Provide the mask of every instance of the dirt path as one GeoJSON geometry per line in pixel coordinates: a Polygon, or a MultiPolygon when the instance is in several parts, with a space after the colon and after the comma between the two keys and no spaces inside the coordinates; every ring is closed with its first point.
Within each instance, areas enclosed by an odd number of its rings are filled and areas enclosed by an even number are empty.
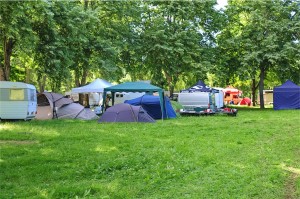
{"type": "Polygon", "coordinates": [[[296,195],[295,195],[297,190],[296,189],[296,182],[297,180],[300,176],[300,169],[295,168],[291,167],[288,167],[284,165],[282,165],[282,169],[283,169],[290,172],[291,174],[285,185],[285,199],[296,199],[296,195]]]}
{"type": "Polygon", "coordinates": [[[37,141],[23,140],[18,141],[16,140],[0,140],[0,144],[10,144],[21,145],[34,144],[38,143],[37,141]]]}

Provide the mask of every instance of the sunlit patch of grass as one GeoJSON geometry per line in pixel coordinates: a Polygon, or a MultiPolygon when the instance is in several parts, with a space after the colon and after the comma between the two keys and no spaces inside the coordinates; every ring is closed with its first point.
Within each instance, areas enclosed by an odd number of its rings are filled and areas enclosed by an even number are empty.
{"type": "Polygon", "coordinates": [[[0,123],[0,131],[6,130],[10,130],[10,129],[14,128],[14,126],[7,123],[3,124],[0,123]]]}
{"type": "Polygon", "coordinates": [[[116,147],[104,146],[97,146],[95,150],[95,151],[99,152],[106,153],[113,151],[117,151],[118,149],[116,147]]]}
{"type": "Polygon", "coordinates": [[[40,151],[41,154],[44,155],[48,155],[55,154],[55,150],[50,148],[42,148],[40,151]]]}

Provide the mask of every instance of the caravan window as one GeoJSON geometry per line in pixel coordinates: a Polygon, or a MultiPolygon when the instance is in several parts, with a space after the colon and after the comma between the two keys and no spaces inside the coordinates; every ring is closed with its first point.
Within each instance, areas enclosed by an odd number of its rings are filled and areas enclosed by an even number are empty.
{"type": "Polygon", "coordinates": [[[24,91],[26,90],[22,89],[10,89],[10,93],[9,98],[11,100],[17,100],[15,101],[19,100],[18,101],[26,99],[25,98],[25,93],[24,91]]]}
{"type": "Polygon", "coordinates": [[[34,89],[30,89],[30,93],[29,100],[32,101],[37,101],[36,94],[35,90],[34,89]]]}
{"type": "Polygon", "coordinates": [[[116,94],[116,97],[118,97],[122,98],[123,96],[123,94],[116,94]]]}

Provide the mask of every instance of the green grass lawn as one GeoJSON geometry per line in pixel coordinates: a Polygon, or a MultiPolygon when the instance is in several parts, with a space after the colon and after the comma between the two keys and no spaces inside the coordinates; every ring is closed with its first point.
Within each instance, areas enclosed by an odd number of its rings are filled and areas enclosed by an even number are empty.
{"type": "Polygon", "coordinates": [[[154,123],[113,123],[100,124],[95,121],[61,120],[0,123],[0,145],[1,149],[0,164],[0,198],[139,198],[196,198],[217,198],[246,198],[270,199],[283,198],[300,198],[300,110],[281,111],[252,109],[240,109],[237,117],[221,116],[180,117],[176,119],[161,121],[154,123]]]}

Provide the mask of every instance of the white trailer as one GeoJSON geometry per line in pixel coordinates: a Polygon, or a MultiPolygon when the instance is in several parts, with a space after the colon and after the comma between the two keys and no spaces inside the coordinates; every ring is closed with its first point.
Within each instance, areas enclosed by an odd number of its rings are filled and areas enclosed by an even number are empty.
{"type": "Polygon", "coordinates": [[[36,113],[37,109],[37,98],[36,89],[33,85],[20,82],[0,81],[0,119],[20,119],[29,120],[35,118],[36,113]]]}
{"type": "Polygon", "coordinates": [[[212,93],[214,93],[215,99],[215,106],[218,108],[223,108],[224,106],[224,94],[222,90],[222,89],[217,88],[213,88],[216,90],[212,93]]]}
{"type": "Polygon", "coordinates": [[[181,111],[187,112],[208,109],[211,103],[211,97],[209,92],[202,92],[184,93],[184,92],[178,94],[178,102],[183,106],[183,110],[181,111]]]}
{"type": "Polygon", "coordinates": [[[124,101],[134,99],[142,96],[145,95],[145,92],[140,92],[142,93],[136,92],[117,92],[115,93],[114,104],[124,103],[124,101]]]}

